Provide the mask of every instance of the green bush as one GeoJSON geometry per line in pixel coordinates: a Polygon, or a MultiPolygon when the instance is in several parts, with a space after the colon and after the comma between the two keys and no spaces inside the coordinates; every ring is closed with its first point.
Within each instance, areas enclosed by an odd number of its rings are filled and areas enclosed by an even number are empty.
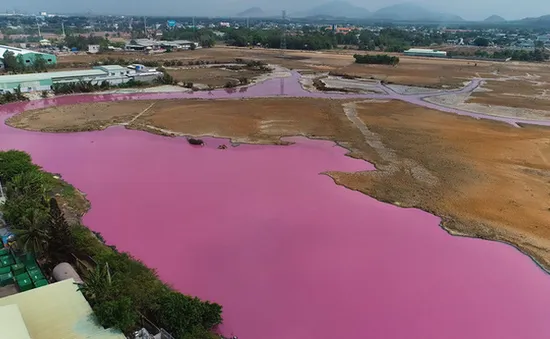
{"type": "Polygon", "coordinates": [[[139,316],[135,309],[131,299],[127,297],[120,297],[115,300],[107,301],[102,303],[98,303],[93,309],[94,313],[100,324],[106,328],[117,328],[127,333],[131,332],[135,327],[139,320],[139,316]]]}
{"type": "Polygon", "coordinates": [[[8,151],[0,152],[0,180],[6,184],[10,181],[17,175],[22,173],[29,172],[38,171],[39,167],[35,165],[31,162],[31,157],[26,153],[21,151],[13,150],[8,151]]]}
{"type": "Polygon", "coordinates": [[[355,63],[364,64],[383,64],[396,66],[399,62],[399,57],[391,56],[386,54],[382,55],[373,55],[365,54],[363,55],[357,54],[354,55],[355,61],[355,63]]]}
{"type": "Polygon", "coordinates": [[[160,300],[160,306],[157,317],[160,327],[171,328],[171,333],[177,337],[183,337],[186,333],[193,332],[207,332],[217,325],[221,323],[221,313],[222,309],[220,305],[207,302],[203,302],[197,298],[186,296],[176,292],[171,292],[162,296],[160,300]]]}

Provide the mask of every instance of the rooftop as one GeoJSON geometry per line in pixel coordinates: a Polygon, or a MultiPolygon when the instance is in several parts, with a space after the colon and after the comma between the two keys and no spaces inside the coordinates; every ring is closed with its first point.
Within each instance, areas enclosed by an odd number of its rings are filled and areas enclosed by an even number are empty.
{"type": "Polygon", "coordinates": [[[128,70],[128,69],[119,65],[103,65],[101,66],[97,66],[93,68],[96,69],[100,69],[109,72],[125,71],[128,70]]]}
{"type": "Polygon", "coordinates": [[[405,51],[406,52],[426,53],[440,53],[444,51],[441,51],[430,49],[412,48],[405,51]]]}
{"type": "MultiPolygon", "coordinates": [[[[118,331],[105,329],[95,322],[92,309],[72,279],[70,279],[6,297],[0,299],[0,306],[17,305],[28,332],[33,339],[125,339],[124,335],[118,331]]],[[[2,326],[2,339],[5,332],[7,326],[2,326]]]]}
{"type": "Polygon", "coordinates": [[[2,58],[5,53],[5,52],[9,51],[13,53],[14,53],[15,56],[29,54],[29,53],[36,54],[47,55],[47,54],[35,51],[20,48],[12,47],[13,46],[0,45],[0,58],[2,58]]]}
{"type": "Polygon", "coordinates": [[[6,306],[0,306],[0,327],[2,330],[2,335],[7,338],[14,339],[31,339],[31,338],[28,332],[24,321],[17,305],[10,305],[6,306]]]}
{"type": "Polygon", "coordinates": [[[99,69],[84,70],[64,71],[56,72],[34,73],[26,74],[4,75],[0,76],[0,83],[4,83],[9,82],[9,83],[18,82],[28,82],[44,80],[55,78],[79,77],[92,76],[97,76],[106,75],[106,71],[99,69]]]}

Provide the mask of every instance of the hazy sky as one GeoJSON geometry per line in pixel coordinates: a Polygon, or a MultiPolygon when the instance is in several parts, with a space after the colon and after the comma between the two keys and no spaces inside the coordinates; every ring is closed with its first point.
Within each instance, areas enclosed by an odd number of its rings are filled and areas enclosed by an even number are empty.
{"type": "MultiPolygon", "coordinates": [[[[0,1],[0,11],[13,10],[35,13],[41,11],[64,13],[80,13],[89,11],[100,14],[170,15],[178,16],[199,15],[215,16],[220,15],[233,15],[250,7],[257,6],[268,12],[276,12],[286,8],[289,13],[303,11],[328,1],[328,0],[231,0],[110,0],[94,0],[90,1],[82,0],[28,0],[10,1],[0,1]]],[[[466,19],[475,20],[483,19],[488,16],[494,14],[500,15],[507,19],[517,19],[530,16],[538,16],[550,14],[550,0],[544,0],[436,0],[419,0],[414,2],[430,9],[447,12],[459,15],[466,19]]],[[[348,0],[352,4],[364,7],[372,11],[385,6],[403,2],[403,0],[348,0]]]]}

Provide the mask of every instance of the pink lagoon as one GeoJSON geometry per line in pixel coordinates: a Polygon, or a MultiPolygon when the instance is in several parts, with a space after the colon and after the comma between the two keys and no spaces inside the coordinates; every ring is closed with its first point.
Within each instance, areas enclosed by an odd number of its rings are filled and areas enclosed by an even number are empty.
{"type": "Polygon", "coordinates": [[[292,146],[264,146],[242,145],[221,150],[216,147],[225,140],[207,139],[207,147],[193,147],[181,138],[167,138],[117,127],[98,132],[51,134],[17,130],[6,126],[2,121],[9,115],[0,113],[0,150],[17,149],[29,152],[35,161],[47,171],[58,173],[86,194],[93,206],[83,221],[89,228],[102,234],[108,243],[130,253],[158,271],[161,278],[183,293],[218,302],[224,306],[222,332],[243,339],[324,339],[347,338],[428,339],[533,339],[550,337],[550,277],[525,255],[508,245],[476,239],[449,236],[439,225],[440,219],[420,210],[398,208],[337,185],[324,172],[374,170],[371,164],[344,156],[347,151],[330,142],[295,138],[292,146]]]}

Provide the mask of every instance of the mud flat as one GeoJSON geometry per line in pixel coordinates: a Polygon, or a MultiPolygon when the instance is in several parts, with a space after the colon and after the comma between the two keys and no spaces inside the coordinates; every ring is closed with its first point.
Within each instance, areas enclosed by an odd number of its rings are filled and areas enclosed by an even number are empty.
{"type": "MultiPolygon", "coordinates": [[[[496,103],[500,102],[499,100],[493,101],[482,100],[478,97],[474,97],[472,101],[469,93],[464,94],[449,94],[427,98],[425,100],[432,103],[456,109],[461,110],[494,116],[516,119],[524,119],[537,121],[548,121],[550,118],[550,110],[532,109],[498,105],[491,105],[486,102],[492,102],[496,103]]],[[[544,108],[544,106],[539,107],[544,108]]]]}

